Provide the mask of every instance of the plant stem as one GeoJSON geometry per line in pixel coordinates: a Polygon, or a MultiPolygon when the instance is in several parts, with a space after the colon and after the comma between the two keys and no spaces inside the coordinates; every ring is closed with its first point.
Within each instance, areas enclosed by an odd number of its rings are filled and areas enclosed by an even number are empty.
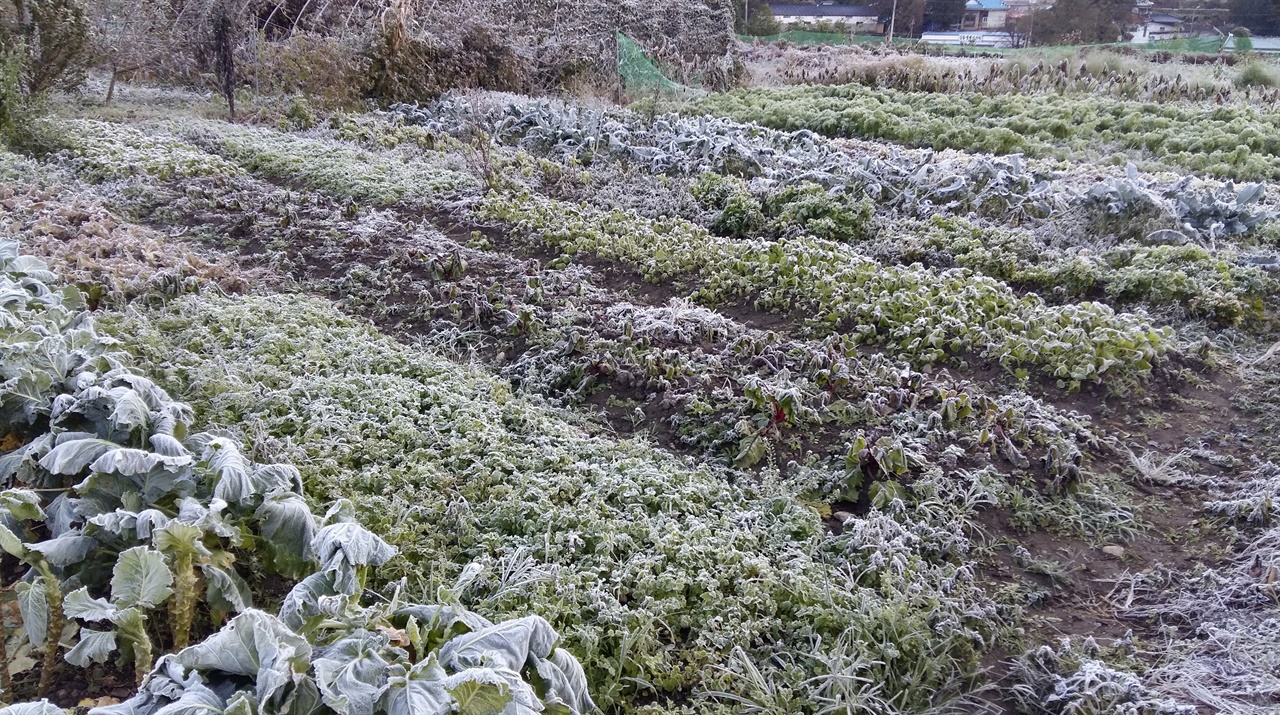
{"type": "MultiPolygon", "coordinates": [[[[8,632],[3,621],[3,610],[0,608],[0,702],[8,702],[8,695],[11,691],[11,680],[9,672],[9,659],[7,651],[7,640],[8,632]]],[[[8,589],[4,588],[0,592],[5,592],[6,597],[8,589]]],[[[0,598],[0,603],[4,600],[0,598]]]]}
{"type": "Polygon", "coordinates": [[[150,638],[146,636],[144,630],[143,636],[133,644],[135,658],[136,683],[139,688],[152,668],[153,653],[150,638]]]}
{"type": "Polygon", "coordinates": [[[193,620],[197,592],[193,558],[189,551],[180,551],[175,556],[174,566],[175,576],[175,591],[170,608],[171,627],[173,631],[174,647],[180,649],[187,647],[193,620]]]}
{"type": "Polygon", "coordinates": [[[40,562],[36,568],[42,572],[46,597],[49,609],[49,619],[46,636],[46,647],[37,692],[38,697],[45,697],[50,691],[59,662],[58,652],[60,640],[65,621],[62,605],[61,582],[52,574],[46,562],[40,562]]]}

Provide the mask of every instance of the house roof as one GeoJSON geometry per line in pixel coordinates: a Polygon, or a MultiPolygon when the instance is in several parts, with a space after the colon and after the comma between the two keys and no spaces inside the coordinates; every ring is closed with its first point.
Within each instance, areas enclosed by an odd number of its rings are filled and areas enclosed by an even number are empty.
{"type": "Polygon", "coordinates": [[[855,17],[878,17],[878,13],[872,6],[852,5],[824,4],[820,5],[793,3],[769,3],[770,10],[776,16],[799,16],[818,17],[822,16],[855,17]]]}
{"type": "MultiPolygon", "coordinates": [[[[1280,37],[1250,37],[1250,44],[1255,52],[1280,52],[1280,37]]],[[[1230,37],[1227,41],[1227,47],[1234,49],[1235,45],[1235,37],[1230,37]]]]}
{"type": "Polygon", "coordinates": [[[1007,7],[1002,0],[967,0],[966,5],[966,10],[986,10],[990,11],[997,10],[1007,10],[1007,7]]]}
{"type": "Polygon", "coordinates": [[[1181,18],[1163,13],[1153,13],[1148,17],[1148,21],[1157,24],[1181,24],[1186,21],[1181,18]]]}

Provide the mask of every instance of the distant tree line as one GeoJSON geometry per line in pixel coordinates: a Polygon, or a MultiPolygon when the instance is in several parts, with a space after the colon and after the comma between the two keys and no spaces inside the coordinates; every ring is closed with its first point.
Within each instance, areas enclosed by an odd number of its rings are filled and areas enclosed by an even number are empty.
{"type": "Polygon", "coordinates": [[[1247,28],[1255,36],[1280,36],[1280,0],[1232,0],[1228,7],[1232,24],[1247,28]]]}
{"type": "Polygon", "coordinates": [[[1133,8],[1132,0],[1056,0],[1050,8],[1038,10],[1014,20],[1012,29],[1030,45],[1071,45],[1113,43],[1128,40],[1133,8]]]}

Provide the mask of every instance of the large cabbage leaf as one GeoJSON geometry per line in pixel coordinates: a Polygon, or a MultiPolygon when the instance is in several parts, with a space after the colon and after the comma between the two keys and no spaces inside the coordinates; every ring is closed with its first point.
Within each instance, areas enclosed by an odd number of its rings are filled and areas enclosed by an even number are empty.
{"type": "Polygon", "coordinates": [[[41,554],[52,565],[58,568],[62,568],[81,563],[99,545],[95,539],[80,534],[77,530],[44,542],[29,544],[28,548],[41,554]]]}
{"type": "Polygon", "coordinates": [[[63,603],[64,614],[70,618],[92,621],[101,621],[113,619],[119,610],[116,606],[104,599],[91,597],[87,587],[83,587],[72,592],[65,597],[63,603]]]}
{"type": "Polygon", "coordinates": [[[92,663],[104,663],[116,647],[116,633],[112,631],[96,631],[82,627],[80,632],[79,641],[64,657],[67,662],[82,668],[87,667],[92,663]]]}
{"type": "Polygon", "coordinates": [[[162,553],[144,546],[139,546],[128,549],[121,553],[114,569],[111,584],[112,601],[122,607],[140,606],[148,609],[152,609],[164,602],[172,593],[173,578],[162,553]]]}
{"type": "Polygon", "coordinates": [[[50,611],[42,577],[38,577],[33,583],[19,582],[15,587],[20,613],[22,617],[22,626],[32,646],[36,648],[42,648],[45,642],[50,615],[50,611]]]}
{"type": "Polygon", "coordinates": [[[319,614],[319,602],[321,598],[338,595],[334,581],[334,573],[318,572],[300,581],[286,596],[280,610],[280,618],[287,627],[296,630],[302,629],[307,620],[319,614]]]}
{"type": "Polygon", "coordinates": [[[66,715],[66,711],[43,699],[37,702],[32,702],[18,703],[0,708],[0,715],[66,715]]]}
{"type": "Polygon", "coordinates": [[[563,649],[558,648],[553,650],[549,659],[537,661],[537,671],[545,683],[548,691],[543,699],[549,704],[563,704],[575,715],[593,712],[597,709],[589,694],[586,676],[583,668],[576,658],[563,649]]]}
{"type": "Polygon", "coordinates": [[[388,687],[388,662],[380,652],[387,644],[386,636],[361,630],[326,648],[314,663],[316,683],[320,690],[325,704],[341,715],[374,715],[376,705],[388,687]]]}
{"type": "Polygon", "coordinates": [[[353,522],[342,522],[327,525],[318,532],[312,541],[311,548],[325,573],[334,573],[336,577],[335,584],[340,593],[354,594],[359,588],[354,567],[381,565],[394,556],[398,551],[365,527],[353,522]]]}
{"type": "Polygon", "coordinates": [[[316,520],[305,498],[298,494],[287,491],[277,491],[266,497],[255,513],[271,565],[280,573],[300,578],[310,571],[310,565],[315,559],[311,546],[317,530],[316,520]]]}
{"type": "Polygon", "coordinates": [[[445,688],[444,681],[447,675],[443,668],[439,666],[435,654],[430,654],[427,659],[415,664],[402,674],[393,674],[389,680],[389,685],[383,699],[382,710],[388,715],[444,715],[452,711],[454,700],[445,688]]]}
{"type": "Polygon", "coordinates": [[[459,636],[445,644],[440,650],[440,660],[445,667],[455,670],[498,664],[507,669],[518,672],[533,658],[543,659],[549,656],[559,636],[546,620],[538,616],[529,616],[496,624],[480,631],[459,636]]]}
{"type": "Polygon", "coordinates": [[[236,616],[221,630],[202,643],[188,647],[175,656],[176,662],[189,669],[251,677],[256,681],[255,696],[260,703],[267,703],[289,685],[299,680],[309,670],[312,652],[310,644],[302,637],[292,631],[279,618],[255,609],[248,609],[236,616]]]}
{"type": "Polygon", "coordinates": [[[222,438],[215,438],[208,442],[202,455],[202,461],[206,463],[215,476],[214,496],[229,503],[237,504],[249,501],[257,494],[254,482],[250,476],[248,464],[233,441],[222,438]]]}

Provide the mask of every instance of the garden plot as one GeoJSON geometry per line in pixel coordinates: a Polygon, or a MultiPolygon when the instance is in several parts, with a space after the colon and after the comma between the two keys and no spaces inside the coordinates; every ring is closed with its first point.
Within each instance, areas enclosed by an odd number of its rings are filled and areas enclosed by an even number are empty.
{"type": "MultiPolygon", "coordinates": [[[[563,139],[584,119],[535,108],[521,130],[503,134],[503,113],[465,123],[466,109],[419,117],[337,116],[330,126],[298,134],[205,121],[115,125],[87,120],[48,127],[47,181],[112,235],[143,236],[167,256],[198,255],[211,269],[193,270],[165,304],[126,301],[155,291],[140,280],[103,295],[106,326],[165,389],[191,403],[201,422],[235,431],[253,459],[294,461],[313,500],[351,498],[360,520],[404,555],[381,566],[377,583],[432,595],[470,577],[456,597],[487,619],[541,614],[582,662],[593,699],[612,713],[809,712],[860,707],[882,713],[995,709],[982,661],[1032,650],[1009,668],[1011,705],[1054,711],[1124,697],[1156,709],[1196,703],[1212,663],[1184,630],[1161,630],[1149,617],[1178,595],[1156,577],[1223,567],[1232,539],[1257,539],[1254,497],[1270,472],[1250,473],[1238,435],[1255,429],[1246,412],[1212,413],[1237,383],[1216,369],[1224,339],[1249,352],[1265,341],[1274,289],[1268,273],[1239,259],[1262,250],[1271,219],[1264,196],[1212,182],[1166,182],[1133,171],[1111,183],[1037,176],[1008,161],[862,165],[822,138],[706,119],[707,146],[810,141],[796,150],[830,158],[810,177],[783,152],[753,165],[745,149],[714,155],[672,138],[701,130],[683,120],[625,117],[608,142],[563,139]],[[1088,256],[1075,227],[1046,258],[1047,226],[1068,217],[1119,221],[1088,256]],[[1161,671],[1113,643],[1126,629],[1187,667],[1161,671]],[[263,275],[266,295],[219,297],[208,289],[225,275],[263,275]],[[1109,602],[1126,569],[1146,575],[1149,601],[1109,602]],[[1149,461],[1185,448],[1186,479],[1152,479],[1149,461]],[[1047,637],[1093,630],[1109,642],[1036,651],[1047,637]],[[955,175],[978,194],[912,198],[918,181],[947,187],[955,175]],[[1133,222],[1179,232],[1185,244],[1146,246],[1133,222]],[[545,140],[531,139],[547,122],[562,122],[545,140]],[[1098,551],[1123,543],[1123,562],[1098,551]],[[1062,294],[1032,295],[1063,282],[1062,294]]],[[[15,235],[53,246],[32,198],[21,199],[15,235]]],[[[1266,619],[1256,601],[1212,613],[1215,621],[1266,619]]],[[[1220,702],[1260,702],[1262,682],[1219,692],[1220,702]]],[[[1239,662],[1265,673],[1264,643],[1249,643],[1239,662]]],[[[73,252],[46,251],[75,276],[73,252]]],[[[165,263],[137,252],[120,264],[165,263]]],[[[72,236],[97,223],[61,221],[72,236]]],[[[88,284],[113,268],[79,273],[88,284]]]]}

